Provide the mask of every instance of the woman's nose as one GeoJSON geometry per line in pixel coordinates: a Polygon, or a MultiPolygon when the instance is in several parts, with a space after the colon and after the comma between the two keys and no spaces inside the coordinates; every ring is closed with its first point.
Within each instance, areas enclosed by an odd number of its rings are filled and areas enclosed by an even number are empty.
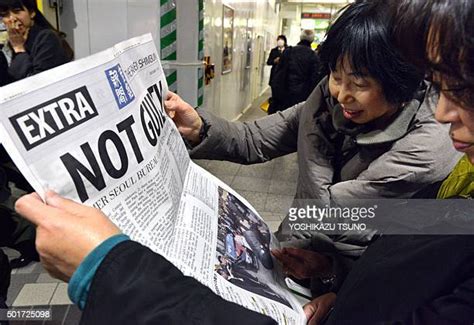
{"type": "Polygon", "coordinates": [[[348,103],[352,103],[354,101],[354,97],[352,95],[351,91],[344,85],[340,87],[339,90],[337,98],[338,102],[344,104],[348,103]]]}
{"type": "Polygon", "coordinates": [[[440,123],[453,123],[459,120],[459,116],[458,111],[459,107],[445,96],[442,92],[441,94],[436,108],[435,117],[440,123]]]}

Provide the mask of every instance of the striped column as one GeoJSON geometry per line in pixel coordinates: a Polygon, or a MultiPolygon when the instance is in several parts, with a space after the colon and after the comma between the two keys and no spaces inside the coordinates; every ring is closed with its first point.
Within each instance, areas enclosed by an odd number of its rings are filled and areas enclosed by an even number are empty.
{"type": "MultiPolygon", "coordinates": [[[[199,25],[198,32],[199,30],[198,53],[198,61],[204,61],[204,0],[198,0],[199,18],[199,25]]],[[[198,96],[197,105],[200,106],[203,104],[204,92],[204,69],[202,68],[198,68],[198,96]]]]}
{"type": "MultiPolygon", "coordinates": [[[[160,41],[161,61],[175,61],[177,58],[177,34],[176,11],[175,0],[160,0],[160,41]]],[[[177,90],[177,73],[176,69],[165,69],[164,72],[165,72],[169,90],[176,92],[177,90]]]]}

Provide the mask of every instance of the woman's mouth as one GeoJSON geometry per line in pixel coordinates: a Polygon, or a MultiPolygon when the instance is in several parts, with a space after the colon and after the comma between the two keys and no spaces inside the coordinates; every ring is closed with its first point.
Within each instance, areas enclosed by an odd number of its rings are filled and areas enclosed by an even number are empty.
{"type": "Polygon", "coordinates": [[[348,109],[343,107],[343,116],[347,119],[353,119],[359,117],[362,113],[363,112],[362,110],[358,110],[348,109]]]}
{"type": "Polygon", "coordinates": [[[452,139],[454,148],[458,151],[463,152],[467,151],[469,148],[473,146],[473,144],[471,143],[467,143],[459,141],[453,138],[452,139]]]}

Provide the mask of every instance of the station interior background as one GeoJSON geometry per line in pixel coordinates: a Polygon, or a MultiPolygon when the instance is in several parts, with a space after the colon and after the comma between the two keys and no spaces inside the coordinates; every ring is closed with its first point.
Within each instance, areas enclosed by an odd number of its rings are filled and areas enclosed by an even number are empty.
{"type": "Polygon", "coordinates": [[[316,33],[314,49],[323,38],[326,29],[337,11],[351,0],[321,0],[317,1],[297,0],[82,0],[78,1],[62,0],[37,0],[41,10],[52,24],[67,34],[67,39],[75,51],[75,58],[79,59],[98,52],[126,39],[146,33],[152,33],[168,76],[170,89],[176,91],[186,100],[195,106],[201,106],[222,117],[232,120],[237,120],[268,87],[270,67],[266,65],[266,60],[272,48],[276,46],[276,37],[280,34],[286,34],[289,45],[297,45],[301,29],[314,29],[316,33]],[[209,64],[214,64],[214,78],[206,83],[203,62],[207,56],[209,64]],[[229,46],[232,59],[223,70],[225,41],[229,46]]]}
{"type": "MultiPolygon", "coordinates": [[[[74,49],[76,60],[91,55],[129,38],[147,33],[152,33],[164,67],[170,89],[177,92],[193,106],[200,106],[226,119],[243,121],[250,120],[266,115],[258,106],[270,96],[268,84],[270,69],[266,62],[271,49],[276,46],[276,37],[281,34],[287,35],[289,45],[296,45],[302,29],[314,29],[316,33],[314,49],[323,38],[326,29],[338,10],[352,0],[322,0],[316,1],[292,0],[75,0],[38,0],[38,5],[50,22],[67,34],[67,40],[74,49]],[[205,75],[210,75],[213,67],[213,78],[208,80],[205,75]],[[207,72],[204,60],[208,63],[207,72]]],[[[296,188],[298,170],[295,153],[260,165],[244,166],[227,162],[201,160],[196,162],[234,188],[253,205],[274,232],[290,207],[296,188]]],[[[67,292],[67,284],[50,277],[39,263],[31,263],[26,267],[13,270],[7,303],[16,307],[39,307],[52,308],[54,321],[44,321],[45,324],[78,324],[81,312],[70,302],[67,292]]],[[[0,43],[6,41],[6,33],[0,24],[0,43]]],[[[11,259],[18,256],[16,251],[5,250],[11,259]]]]}

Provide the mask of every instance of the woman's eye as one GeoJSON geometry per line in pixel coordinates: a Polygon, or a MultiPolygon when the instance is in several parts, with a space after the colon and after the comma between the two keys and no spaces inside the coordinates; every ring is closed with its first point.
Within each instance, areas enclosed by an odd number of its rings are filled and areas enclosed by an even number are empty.
{"type": "Polygon", "coordinates": [[[354,83],[355,86],[359,88],[366,88],[367,86],[367,84],[358,83],[354,83]]]}

